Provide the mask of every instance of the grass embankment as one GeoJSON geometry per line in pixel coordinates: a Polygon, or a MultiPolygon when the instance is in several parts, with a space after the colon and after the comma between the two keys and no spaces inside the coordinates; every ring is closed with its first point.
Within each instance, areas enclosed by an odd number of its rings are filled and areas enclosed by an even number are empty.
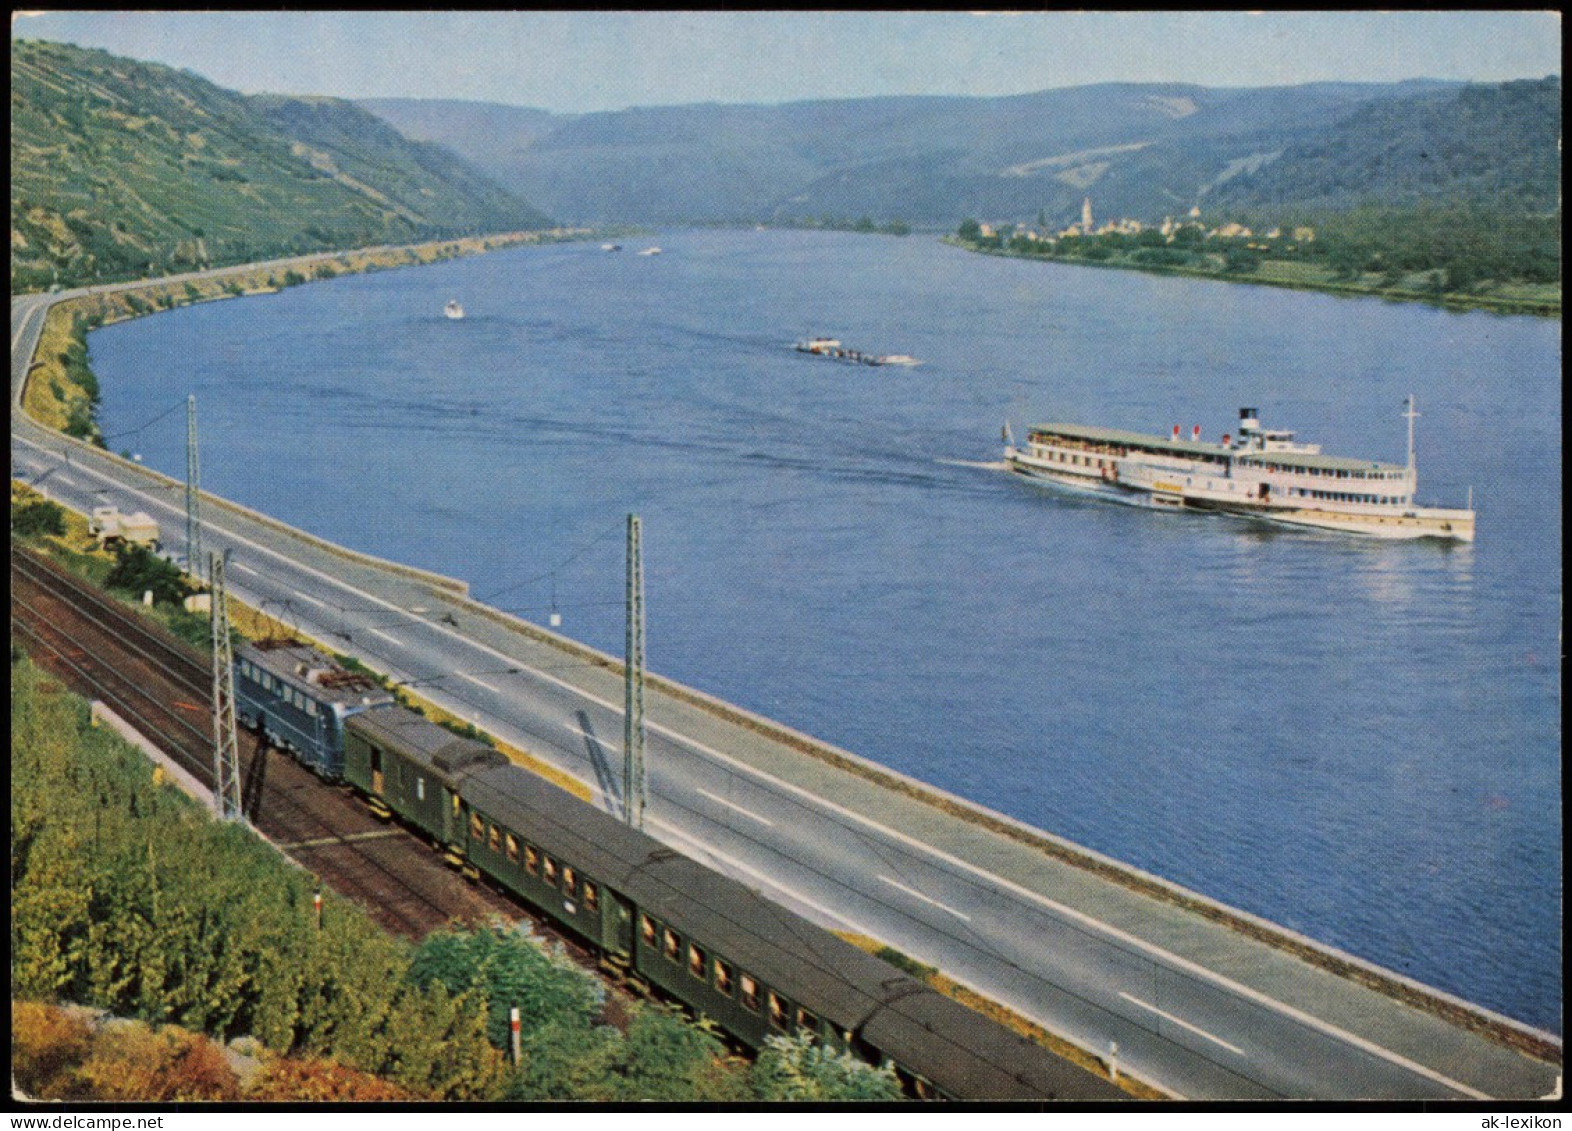
{"type": "Polygon", "coordinates": [[[1313,291],[1353,297],[1374,297],[1397,302],[1421,302],[1453,310],[1477,309],[1502,314],[1559,317],[1561,313],[1561,287],[1558,283],[1486,282],[1473,289],[1456,292],[1437,292],[1432,271],[1411,272],[1395,277],[1389,273],[1364,272],[1346,275],[1325,264],[1296,260],[1263,258],[1248,271],[1228,270],[1226,256],[1206,253],[1196,265],[1168,265],[1138,262],[1131,254],[1115,254],[1099,259],[984,246],[947,235],[945,242],[983,254],[1066,264],[1313,291]]]}
{"type": "MultiPolygon", "coordinates": [[[[919,962],[874,938],[848,931],[835,931],[837,935],[853,945],[905,971],[939,992],[999,1023],[1061,1057],[1105,1079],[1110,1077],[1107,1063],[1082,1048],[1052,1034],[1037,1024],[945,976],[936,968],[919,962]]],[[[1132,1096],[1143,1099],[1168,1099],[1167,1095],[1122,1073],[1114,1083],[1132,1096]]]]}
{"type": "Polygon", "coordinates": [[[333,1098],[730,1101],[897,1098],[896,1076],[797,1040],[777,1039],[751,1067],[735,1058],[711,1029],[660,1006],[635,1005],[624,1030],[603,1023],[604,988],[557,952],[500,924],[440,930],[416,945],[388,936],[350,902],[325,892],[320,921],[314,911],[317,882],[239,823],[214,821],[204,808],[161,780],[148,760],[113,733],[92,727],[87,706],[12,646],[11,671],[11,817],[13,1072],[17,1084],[37,1098],[135,1100],[333,1098]],[[506,1059],[509,1010],[521,1012],[521,1055],[516,1065],[506,1059]],[[46,1006],[67,1001],[122,1020],[102,1024],[46,1006]],[[246,1080],[213,1041],[226,1042],[256,1069],[246,1080]]]}
{"type": "MultiPolygon", "coordinates": [[[[49,555],[53,560],[121,601],[126,606],[146,615],[205,654],[211,654],[211,628],[208,614],[190,612],[173,600],[156,600],[152,606],[141,603],[142,589],[116,588],[112,581],[118,560],[116,554],[100,548],[95,537],[88,532],[86,518],[50,502],[21,482],[11,481],[13,537],[49,555]],[[42,507],[58,513],[58,534],[44,529],[18,533],[16,517],[42,507]]],[[[342,654],[338,659],[371,675],[386,687],[392,688],[401,703],[460,735],[488,743],[519,764],[583,800],[592,801],[592,793],[583,783],[521,748],[498,739],[407,688],[393,687],[391,679],[342,654]]],[[[331,654],[332,647],[230,596],[227,603],[231,627],[240,637],[254,641],[282,637],[301,639],[331,654]]],[[[185,588],[193,593],[198,588],[187,580],[185,588]]]]}

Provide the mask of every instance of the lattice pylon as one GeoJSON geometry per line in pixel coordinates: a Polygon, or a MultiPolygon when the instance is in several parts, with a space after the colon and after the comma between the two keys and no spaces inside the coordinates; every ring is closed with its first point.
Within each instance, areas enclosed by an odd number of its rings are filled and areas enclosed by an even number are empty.
{"type": "Polygon", "coordinates": [[[208,564],[211,581],[211,614],[213,673],[213,692],[214,797],[217,813],[223,820],[242,820],[243,816],[236,722],[233,654],[226,596],[223,558],[210,553],[208,564]]]}
{"type": "Polygon", "coordinates": [[[644,600],[639,517],[630,513],[627,530],[627,586],[625,670],[624,811],[625,820],[631,827],[642,828],[646,797],[645,768],[644,669],[644,600]]]}
{"type": "Polygon", "coordinates": [[[195,398],[193,394],[188,396],[187,460],[186,499],[186,548],[187,572],[194,578],[201,580],[204,561],[201,543],[200,486],[195,398]]]}

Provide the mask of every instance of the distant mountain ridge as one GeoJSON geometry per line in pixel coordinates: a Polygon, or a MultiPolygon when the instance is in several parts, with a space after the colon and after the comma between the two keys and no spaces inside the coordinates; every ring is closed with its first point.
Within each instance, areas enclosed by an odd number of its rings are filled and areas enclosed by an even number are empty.
{"type": "Polygon", "coordinates": [[[11,213],[13,289],[62,281],[112,280],[305,252],[549,226],[548,218],[451,152],[431,143],[412,141],[379,118],[345,100],[237,94],[187,72],[64,44],[21,40],[12,43],[11,213]]]}
{"type": "Polygon", "coordinates": [[[1225,89],[1186,84],[1109,83],[997,98],[905,96],[767,105],[702,104],[643,108],[566,117],[482,103],[364,102],[412,137],[445,142],[495,179],[564,219],[580,222],[683,223],[867,216],[948,228],[968,216],[1063,224],[1079,217],[1081,201],[1091,195],[1098,217],[1124,215],[1149,219],[1210,205],[1313,204],[1318,208],[1345,209],[1383,193],[1424,198],[1495,191],[1521,202],[1553,200],[1559,165],[1559,80],[1497,87],[1419,79],[1398,83],[1318,83],[1289,87],[1225,89]],[[1412,169],[1362,159],[1383,146],[1412,169]],[[1331,162],[1348,170],[1341,180],[1325,176],[1331,162]],[[1513,160],[1489,173],[1494,157],[1508,152],[1513,160]]]}

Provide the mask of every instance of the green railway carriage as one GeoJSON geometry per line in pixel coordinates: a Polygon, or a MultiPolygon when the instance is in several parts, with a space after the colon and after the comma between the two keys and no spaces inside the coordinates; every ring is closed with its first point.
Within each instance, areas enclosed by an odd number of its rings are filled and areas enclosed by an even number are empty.
{"type": "Polygon", "coordinates": [[[385,816],[394,815],[423,832],[457,858],[461,853],[465,835],[459,789],[465,775],[479,768],[507,764],[506,757],[488,745],[458,736],[401,707],[376,707],[351,718],[345,726],[344,777],[365,794],[373,808],[385,816]]]}
{"type": "Polygon", "coordinates": [[[891,1062],[916,1095],[987,1099],[1126,1098],[1118,1088],[981,1016],[741,884],[660,843],[512,764],[475,770],[460,784],[470,860],[478,869],[599,949],[606,960],[692,1008],[749,1047],[760,1048],[771,1034],[809,1034],[819,1041],[876,1063],[891,1062]]]}
{"type": "Polygon", "coordinates": [[[469,858],[481,870],[599,948],[610,964],[629,970],[670,997],[682,1000],[745,1044],[758,1048],[770,1034],[806,1031],[846,1049],[852,1045],[852,1026],[831,1021],[830,1017],[857,1018],[873,1009],[878,999],[866,989],[894,973],[888,965],[804,921],[748,889],[568,795],[536,776],[512,766],[477,771],[464,782],[463,797],[469,816],[469,858]]]}
{"type": "Polygon", "coordinates": [[[433,838],[457,864],[521,898],[599,952],[606,964],[707,1016],[740,1043],[759,1049],[771,1034],[802,1034],[875,1063],[891,1062],[914,1094],[973,1099],[1124,1098],[1114,1085],[1047,1052],[790,911],[509,762],[494,749],[453,734],[399,707],[365,710],[345,725],[344,774],[373,804],[433,838]]]}

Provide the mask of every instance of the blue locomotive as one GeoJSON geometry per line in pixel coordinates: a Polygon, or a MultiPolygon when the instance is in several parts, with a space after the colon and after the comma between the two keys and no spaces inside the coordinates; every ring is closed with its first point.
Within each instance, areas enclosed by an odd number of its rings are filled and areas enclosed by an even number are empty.
{"type": "Polygon", "coordinates": [[[293,641],[241,642],[235,654],[235,695],[238,720],[249,729],[261,730],[271,744],[284,750],[325,779],[335,782],[343,777],[344,724],[347,719],[370,708],[396,702],[373,678],[350,671],[315,648],[293,641]]]}

